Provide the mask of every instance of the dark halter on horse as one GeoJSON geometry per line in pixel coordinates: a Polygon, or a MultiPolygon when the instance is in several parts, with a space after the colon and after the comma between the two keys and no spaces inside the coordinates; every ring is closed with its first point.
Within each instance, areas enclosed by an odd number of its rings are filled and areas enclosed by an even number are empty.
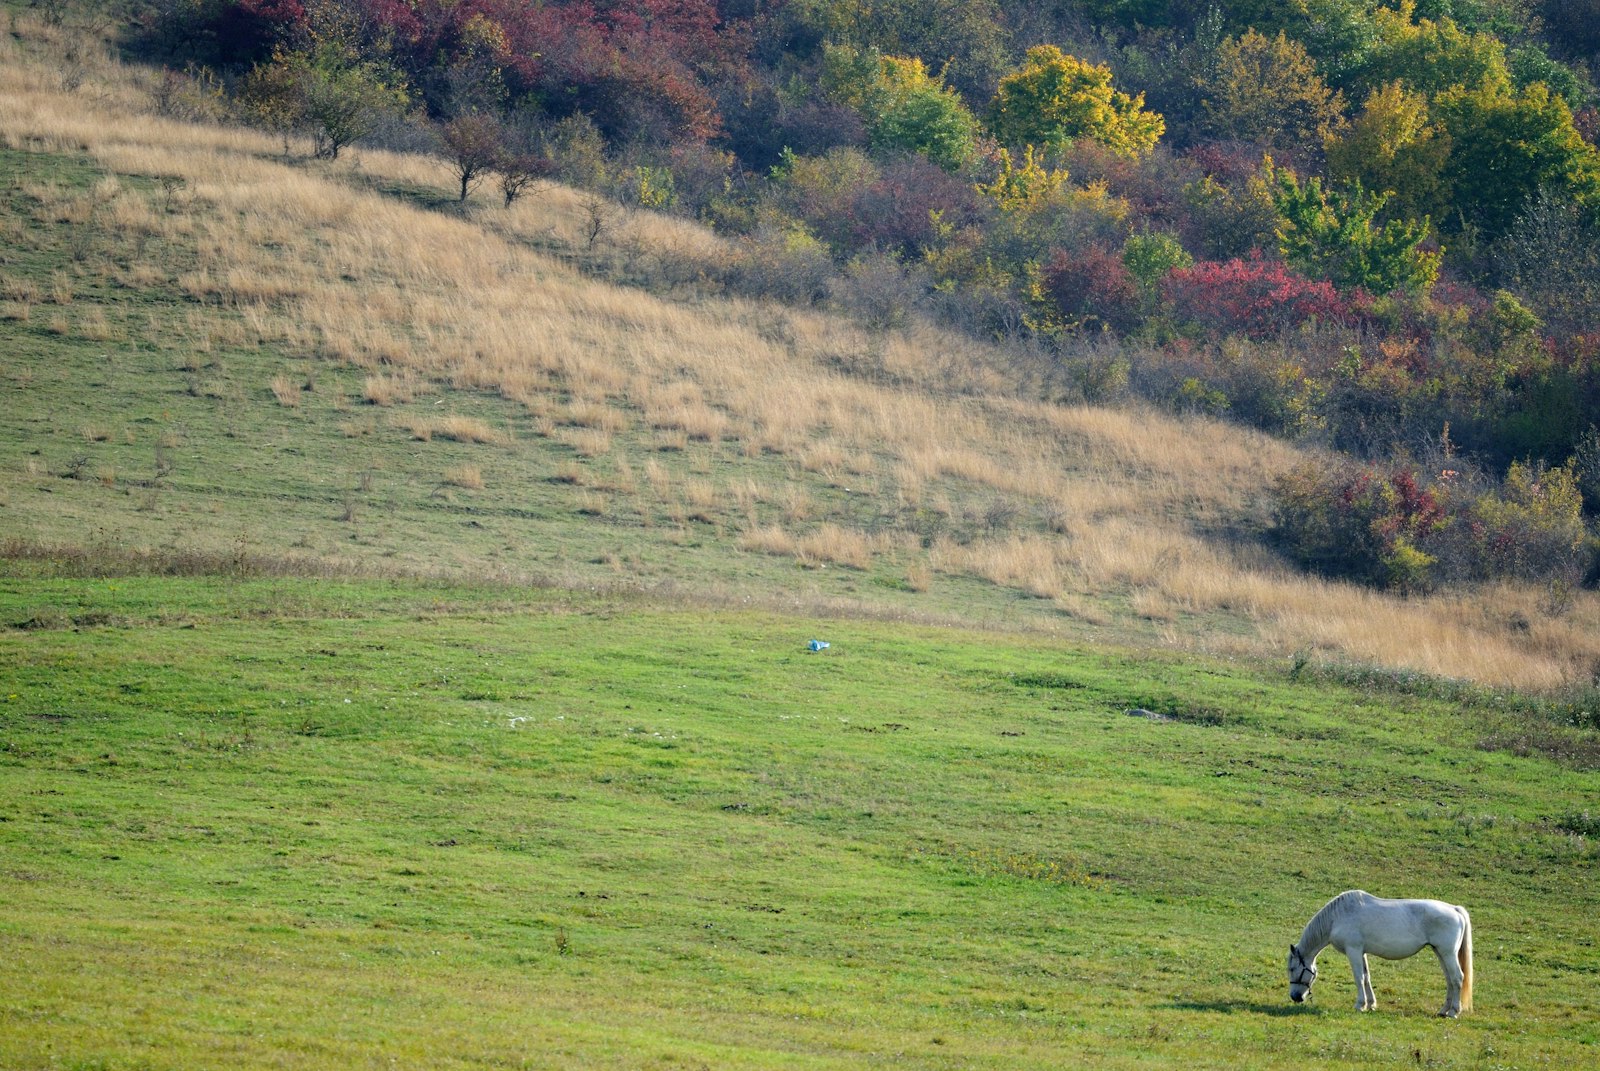
{"type": "Polygon", "coordinates": [[[1303,954],[1295,945],[1291,945],[1291,952],[1299,964],[1299,975],[1291,980],[1291,984],[1303,986],[1309,989],[1317,977],[1317,970],[1314,964],[1308,964],[1303,954]]]}

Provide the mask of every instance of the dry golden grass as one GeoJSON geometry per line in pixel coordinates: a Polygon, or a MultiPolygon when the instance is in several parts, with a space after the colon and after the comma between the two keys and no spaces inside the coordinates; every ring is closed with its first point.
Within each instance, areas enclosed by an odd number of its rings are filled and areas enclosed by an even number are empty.
{"type": "Polygon", "coordinates": [[[367,403],[382,407],[387,407],[399,404],[408,404],[422,394],[433,390],[432,385],[427,383],[415,372],[409,369],[402,369],[395,372],[378,373],[366,377],[363,389],[363,398],[367,403]]]}
{"type": "MultiPolygon", "coordinates": [[[[86,52],[84,90],[66,93],[48,51],[60,33],[23,14],[14,22],[42,56],[0,39],[0,143],[87,155],[118,174],[163,179],[166,193],[140,194],[136,184],[110,179],[79,193],[21,179],[42,204],[36,224],[99,223],[193,247],[198,261],[176,281],[192,298],[232,312],[192,311],[177,346],[199,373],[209,355],[234,344],[267,345],[295,361],[344,363],[370,372],[362,394],[375,407],[403,406],[444,387],[489,391],[525,407],[536,430],[593,459],[618,450],[624,435],[653,450],[639,468],[645,486],[680,527],[693,511],[722,522],[739,515],[744,549],[860,568],[894,555],[912,590],[925,590],[937,573],[979,576],[1049,600],[1063,614],[1097,625],[1113,623],[1108,597],[1132,599],[1135,613],[1164,624],[1175,642],[1208,643],[1185,622],[1217,613],[1250,623],[1255,633],[1230,642],[1261,655],[1300,651],[1500,684],[1540,687],[1589,678],[1600,659],[1600,599],[1581,592],[1558,614],[1541,592],[1515,588],[1405,600],[1287,573],[1262,553],[1195,535],[1253,513],[1260,490],[1304,455],[1282,442],[1205,419],[1037,402],[1015,384],[1016,368],[981,343],[926,327],[880,335],[819,313],[730,298],[677,304],[583,275],[539,247],[584,257],[584,194],[553,186],[507,210],[485,198],[469,216],[432,212],[370,191],[373,181],[449,187],[449,175],[438,160],[357,150],[334,166],[285,164],[277,139],[245,129],[184,124],[152,114],[153,73],[120,67],[103,49],[86,52]],[[870,536],[828,519],[827,491],[790,484],[775,493],[687,476],[708,446],[726,443],[722,457],[781,455],[794,469],[858,491],[881,484],[876,499],[906,525],[890,537],[870,536]],[[963,542],[945,538],[910,566],[913,522],[971,526],[963,542]],[[777,508],[786,527],[754,523],[758,504],[777,508]]],[[[635,211],[610,220],[605,253],[709,275],[733,253],[728,240],[685,222],[635,211]]],[[[1,314],[15,319],[50,304],[50,331],[111,334],[78,312],[87,289],[66,278],[43,290],[0,275],[1,314]]],[[[471,417],[395,415],[414,437],[509,445],[507,434],[471,417]]],[[[586,489],[578,508],[592,517],[611,508],[601,494],[586,489]]],[[[593,488],[583,465],[571,461],[554,478],[593,488]]]]}
{"type": "Polygon", "coordinates": [[[601,402],[579,399],[567,406],[563,415],[565,422],[577,427],[593,429],[610,435],[624,431],[629,423],[626,414],[611,406],[601,402]]]}
{"type": "Polygon", "coordinates": [[[709,513],[714,512],[722,497],[717,487],[708,481],[696,479],[690,479],[683,485],[684,501],[692,508],[709,513]]]}
{"type": "Polygon", "coordinates": [[[411,415],[399,417],[396,423],[408,430],[415,440],[427,442],[436,437],[462,442],[504,445],[510,440],[504,433],[493,428],[479,418],[457,415],[411,415]]]}
{"type": "Polygon", "coordinates": [[[24,305],[40,304],[43,295],[37,283],[30,279],[0,276],[0,293],[9,301],[24,305]]]}
{"type": "Polygon", "coordinates": [[[117,333],[109,321],[103,309],[97,306],[85,310],[81,315],[78,326],[78,332],[81,337],[91,341],[100,342],[112,341],[117,337],[117,333]]]}
{"type": "Polygon", "coordinates": [[[579,455],[586,458],[602,457],[613,449],[614,440],[611,432],[583,427],[558,429],[555,435],[556,440],[569,446],[579,455]]]}
{"type": "Polygon", "coordinates": [[[740,534],[738,544],[743,550],[779,556],[789,556],[795,554],[796,540],[779,525],[766,525],[746,530],[740,534]]]}
{"type": "Polygon", "coordinates": [[[274,377],[270,384],[271,392],[281,406],[289,408],[298,408],[302,401],[302,385],[299,380],[286,374],[279,374],[274,377]]]}
{"type": "Polygon", "coordinates": [[[985,540],[963,545],[947,539],[939,539],[930,550],[929,559],[933,567],[943,572],[976,575],[998,584],[1019,588],[1039,598],[1053,598],[1063,590],[1071,563],[1066,547],[1059,541],[1035,535],[1013,535],[997,540],[985,540]]]}
{"type": "Polygon", "coordinates": [[[481,490],[484,486],[484,480],[480,466],[469,464],[464,464],[446,469],[443,475],[443,481],[450,486],[472,490],[481,490]]]}
{"type": "Polygon", "coordinates": [[[829,522],[794,538],[793,553],[802,564],[811,565],[838,564],[864,570],[870,568],[877,555],[901,553],[907,550],[909,537],[885,533],[871,535],[829,522]]]}

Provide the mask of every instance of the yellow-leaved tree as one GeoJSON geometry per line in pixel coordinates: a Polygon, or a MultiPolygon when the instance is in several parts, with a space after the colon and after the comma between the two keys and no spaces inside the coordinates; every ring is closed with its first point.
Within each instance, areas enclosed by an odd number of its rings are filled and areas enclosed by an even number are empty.
{"type": "Polygon", "coordinates": [[[1034,145],[1044,148],[1060,148],[1078,138],[1089,138],[1125,156],[1137,157],[1151,150],[1166,128],[1161,114],[1144,110],[1143,94],[1131,96],[1113,88],[1110,68],[1078,59],[1049,44],[1029,49],[1022,67],[1002,79],[990,107],[990,129],[1002,144],[1015,146],[1034,145]]]}

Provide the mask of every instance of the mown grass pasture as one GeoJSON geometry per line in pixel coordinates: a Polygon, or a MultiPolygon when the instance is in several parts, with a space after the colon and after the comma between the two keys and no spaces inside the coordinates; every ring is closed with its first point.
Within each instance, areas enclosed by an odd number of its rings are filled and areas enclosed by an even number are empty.
{"type": "Polygon", "coordinates": [[[1595,1060],[1596,773],[1484,747],[1507,717],[1488,707],[1244,666],[984,631],[670,607],[551,591],[305,579],[53,578],[29,566],[0,584],[0,945],[0,1064],[10,1068],[287,1067],[1275,1067],[1579,1067],[1595,1060]],[[1356,1014],[1347,965],[1329,951],[1313,1005],[1287,1003],[1282,951],[1325,898],[1348,886],[1467,903],[1477,928],[1477,1011],[1455,1023],[1434,1018],[1443,985],[1431,956],[1374,967],[1380,1011],[1356,1014]]]}

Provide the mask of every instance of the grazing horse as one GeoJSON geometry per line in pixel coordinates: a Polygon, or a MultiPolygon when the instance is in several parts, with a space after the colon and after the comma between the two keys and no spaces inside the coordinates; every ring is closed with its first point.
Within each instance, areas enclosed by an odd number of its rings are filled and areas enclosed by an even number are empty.
{"type": "Polygon", "coordinates": [[[1471,1009],[1473,978],[1471,922],[1466,908],[1429,899],[1383,899],[1357,889],[1339,894],[1318,911],[1307,924],[1299,941],[1290,946],[1287,969],[1292,1001],[1305,1001],[1317,976],[1316,957],[1328,944],[1348,956],[1358,989],[1357,1011],[1376,1009],[1366,954],[1392,960],[1410,957],[1425,947],[1434,948],[1447,982],[1446,1001],[1439,1015],[1452,1018],[1471,1009]]]}

